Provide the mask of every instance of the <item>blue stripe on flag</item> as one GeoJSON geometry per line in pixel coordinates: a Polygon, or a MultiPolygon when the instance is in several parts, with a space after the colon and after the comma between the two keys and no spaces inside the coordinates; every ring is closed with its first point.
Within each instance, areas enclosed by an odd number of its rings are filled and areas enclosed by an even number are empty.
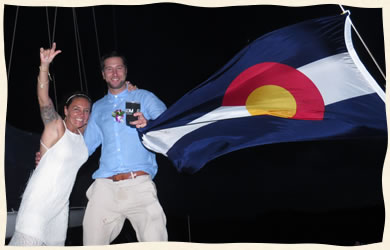
{"type": "Polygon", "coordinates": [[[253,65],[263,62],[279,62],[297,68],[322,58],[345,52],[347,51],[344,39],[344,26],[346,15],[337,15],[339,16],[327,17],[307,21],[276,30],[257,39],[241,51],[220,70],[200,85],[185,95],[176,102],[159,117],[158,121],[152,123],[148,126],[148,130],[154,129],[157,125],[160,128],[176,126],[180,124],[185,124],[220,106],[225,92],[231,82],[244,70],[253,65]]]}
{"type": "Polygon", "coordinates": [[[323,121],[313,121],[286,119],[269,116],[257,116],[219,121],[200,128],[182,137],[167,153],[168,158],[172,161],[179,171],[190,173],[196,172],[205,164],[209,161],[230,152],[251,146],[294,141],[326,140],[333,139],[344,139],[354,137],[362,138],[376,136],[387,136],[386,130],[385,107],[380,99],[374,94],[358,97],[330,105],[326,107],[326,114],[323,121]]]}
{"type": "Polygon", "coordinates": [[[172,161],[178,170],[193,173],[199,170],[209,161],[221,155],[243,148],[273,143],[297,141],[320,140],[375,136],[387,136],[384,94],[358,59],[351,43],[350,24],[346,14],[311,20],[286,27],[267,34],[259,38],[242,50],[220,70],[203,83],[185,95],[145,128],[139,130],[144,145],[155,152],[164,154],[172,161]],[[299,112],[298,118],[282,115],[299,112]],[[233,100],[223,101],[230,96],[234,96],[233,100]],[[281,82],[272,82],[276,79],[281,82]],[[239,98],[241,103],[236,104],[239,98]],[[268,83],[263,83],[264,78],[268,83]]]}

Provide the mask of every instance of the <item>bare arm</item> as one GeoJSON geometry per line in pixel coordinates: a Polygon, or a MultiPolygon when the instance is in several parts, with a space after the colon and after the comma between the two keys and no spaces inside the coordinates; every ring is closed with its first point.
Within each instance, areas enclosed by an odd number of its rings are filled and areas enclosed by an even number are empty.
{"type": "Polygon", "coordinates": [[[40,107],[41,115],[42,120],[45,125],[55,120],[58,120],[60,117],[55,110],[53,103],[49,96],[49,80],[48,76],[49,72],[49,66],[52,61],[57,54],[61,53],[60,49],[56,51],[56,45],[57,44],[53,43],[52,48],[45,50],[42,48],[40,48],[40,58],[41,62],[39,76],[38,75],[37,91],[38,99],[40,107]]]}
{"type": "Polygon", "coordinates": [[[51,122],[60,118],[60,117],[57,112],[56,112],[52,102],[51,103],[51,99],[50,102],[48,105],[44,106],[40,106],[40,111],[42,120],[45,125],[51,122]]]}

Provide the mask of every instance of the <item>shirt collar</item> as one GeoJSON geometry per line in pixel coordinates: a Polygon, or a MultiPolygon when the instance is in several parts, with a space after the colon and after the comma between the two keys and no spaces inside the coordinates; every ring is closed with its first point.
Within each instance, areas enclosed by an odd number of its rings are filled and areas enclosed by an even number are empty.
{"type": "Polygon", "coordinates": [[[115,95],[113,94],[109,91],[108,92],[107,97],[108,95],[108,100],[111,101],[119,100],[119,99],[124,97],[127,94],[128,90],[127,88],[125,89],[121,92],[120,93],[115,95]]]}

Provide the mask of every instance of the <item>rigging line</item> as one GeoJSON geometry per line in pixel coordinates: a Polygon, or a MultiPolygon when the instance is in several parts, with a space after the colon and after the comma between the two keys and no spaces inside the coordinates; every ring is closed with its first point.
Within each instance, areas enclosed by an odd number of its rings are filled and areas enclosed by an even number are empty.
{"type": "Polygon", "coordinates": [[[77,20],[77,15],[75,15],[76,24],[77,30],[77,42],[79,49],[80,53],[81,67],[83,75],[84,81],[86,92],[88,95],[88,87],[86,74],[85,70],[84,59],[82,55],[83,55],[82,51],[82,47],[80,35],[79,28],[77,20]]]}
{"type": "Polygon", "coordinates": [[[14,27],[12,41],[11,46],[10,57],[8,65],[7,80],[9,81],[10,74],[11,68],[11,64],[13,55],[13,51],[15,39],[16,30],[17,22],[18,18],[19,6],[16,6],[15,22],[14,27]]]}
{"type": "MultiPolygon", "coordinates": [[[[55,73],[52,74],[53,87],[55,95],[55,99],[57,114],[58,112],[58,102],[57,93],[56,82],[55,73]]],[[[53,25],[53,33],[52,38],[53,40],[51,41],[55,42],[55,33],[56,27],[57,11],[57,7],[55,7],[55,11],[53,25]]]]}
{"type": "MultiPolygon", "coordinates": [[[[99,41],[97,26],[96,17],[95,13],[94,6],[92,6],[92,12],[94,24],[96,40],[98,55],[98,66],[100,70],[101,67],[100,65],[101,55],[99,41]]],[[[105,88],[103,88],[103,94],[105,94],[105,88]]]]}
{"type": "Polygon", "coordinates": [[[79,76],[81,91],[83,91],[82,79],[81,72],[80,63],[80,59],[78,43],[77,31],[76,20],[76,16],[75,9],[74,7],[72,8],[73,16],[74,30],[75,34],[76,46],[76,51],[78,63],[79,72],[79,76]]]}
{"type": "Polygon", "coordinates": [[[191,242],[191,228],[190,221],[190,217],[191,216],[187,215],[187,221],[188,235],[188,242],[191,242]]]}
{"type": "MultiPolygon", "coordinates": [[[[367,51],[371,58],[375,64],[377,68],[381,74],[384,80],[386,80],[386,77],[384,73],[379,65],[371,52],[361,36],[360,35],[359,33],[352,22],[352,21],[350,18],[350,22],[353,29],[367,51]]],[[[339,5],[343,12],[344,13],[346,12],[342,5],[340,3],[339,5]]]]}
{"type": "Polygon", "coordinates": [[[46,13],[47,28],[48,32],[49,44],[49,48],[51,48],[52,42],[51,35],[50,26],[49,15],[48,11],[48,7],[47,6],[45,7],[46,13]]]}
{"type": "Polygon", "coordinates": [[[50,48],[53,42],[55,42],[55,32],[56,28],[57,12],[57,7],[55,7],[54,19],[53,24],[53,39],[51,39],[51,34],[50,25],[49,14],[48,7],[46,7],[46,17],[48,29],[49,45],[50,48]]]}
{"type": "Polygon", "coordinates": [[[59,7],[55,7],[54,21],[53,26],[53,41],[55,41],[55,35],[56,27],[57,13],[57,8],[59,7]]]}
{"type": "MultiPolygon", "coordinates": [[[[46,9],[46,17],[48,30],[49,46],[50,49],[54,41],[54,33],[56,25],[56,20],[57,6],[55,9],[55,17],[53,25],[53,40],[51,37],[50,23],[49,16],[49,11],[47,6],[46,9]]],[[[53,89],[55,100],[55,108],[58,113],[58,101],[56,84],[55,77],[55,73],[54,75],[53,71],[51,75],[49,75],[49,79],[53,82],[53,89]]],[[[54,64],[54,63],[55,62],[51,63],[54,64]]]]}
{"type": "Polygon", "coordinates": [[[97,26],[95,13],[93,5],[92,7],[92,11],[94,24],[95,32],[97,47],[98,53],[99,65],[99,69],[100,67],[100,61],[101,55],[99,42],[98,35],[97,26]]]}
{"type": "Polygon", "coordinates": [[[55,95],[55,107],[58,114],[58,100],[56,92],[57,92],[56,86],[55,81],[56,83],[55,79],[55,75],[53,74],[52,73],[53,88],[55,95]]]}

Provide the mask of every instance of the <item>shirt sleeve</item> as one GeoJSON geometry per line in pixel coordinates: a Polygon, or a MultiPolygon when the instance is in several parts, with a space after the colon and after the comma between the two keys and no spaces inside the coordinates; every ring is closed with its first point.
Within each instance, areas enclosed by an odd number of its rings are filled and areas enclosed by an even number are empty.
{"type": "Polygon", "coordinates": [[[143,112],[146,119],[150,120],[150,119],[154,120],[155,119],[162,113],[167,109],[166,105],[156,96],[152,93],[150,91],[149,93],[146,97],[146,101],[144,102],[146,106],[146,107],[143,112]]]}
{"type": "Polygon", "coordinates": [[[93,154],[93,153],[96,149],[102,142],[102,133],[99,127],[96,122],[97,113],[96,108],[92,108],[91,116],[90,117],[88,121],[88,124],[84,133],[84,138],[86,145],[88,149],[89,156],[93,154]]]}

